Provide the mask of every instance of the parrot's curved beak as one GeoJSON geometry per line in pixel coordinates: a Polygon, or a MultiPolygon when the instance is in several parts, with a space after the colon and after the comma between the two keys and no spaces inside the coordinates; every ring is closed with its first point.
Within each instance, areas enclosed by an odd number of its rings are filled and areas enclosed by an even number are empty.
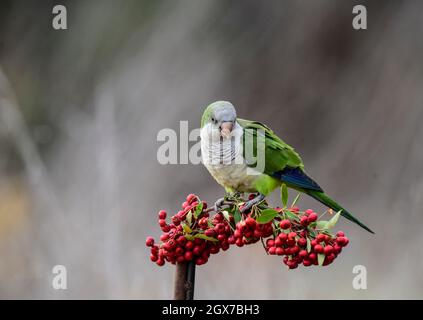
{"type": "Polygon", "coordinates": [[[233,122],[222,122],[222,124],[220,126],[220,132],[222,137],[226,139],[229,138],[230,138],[233,127],[233,122]]]}

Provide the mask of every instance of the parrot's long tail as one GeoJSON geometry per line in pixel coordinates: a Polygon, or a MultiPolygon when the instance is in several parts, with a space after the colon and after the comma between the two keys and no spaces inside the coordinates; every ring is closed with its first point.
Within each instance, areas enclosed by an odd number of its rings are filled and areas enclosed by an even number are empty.
{"type": "Polygon", "coordinates": [[[355,223],[363,228],[369,232],[374,234],[374,232],[369,228],[361,222],[346,210],[332,199],[323,192],[318,191],[314,190],[309,190],[305,189],[304,192],[323,204],[328,207],[336,211],[337,212],[341,210],[341,215],[347,219],[355,223]]]}

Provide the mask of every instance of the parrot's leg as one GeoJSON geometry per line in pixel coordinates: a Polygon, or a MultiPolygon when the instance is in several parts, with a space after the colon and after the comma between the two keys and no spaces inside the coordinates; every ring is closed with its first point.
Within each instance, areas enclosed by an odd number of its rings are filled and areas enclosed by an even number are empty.
{"type": "MultiPolygon", "coordinates": [[[[214,205],[214,209],[216,212],[220,211],[226,200],[226,195],[225,197],[221,198],[220,198],[216,201],[214,205]]],[[[236,197],[236,198],[240,196],[241,194],[241,192],[235,191],[237,192],[229,193],[228,192],[227,196],[232,197],[236,197]]]]}
{"type": "Polygon", "coordinates": [[[215,212],[219,212],[220,211],[223,204],[225,200],[224,196],[223,198],[219,198],[215,203],[214,206],[214,210],[215,212]]]}
{"type": "Polygon", "coordinates": [[[241,212],[244,213],[251,209],[251,207],[259,203],[265,199],[265,195],[258,193],[258,195],[254,198],[253,199],[246,202],[241,212]]]}

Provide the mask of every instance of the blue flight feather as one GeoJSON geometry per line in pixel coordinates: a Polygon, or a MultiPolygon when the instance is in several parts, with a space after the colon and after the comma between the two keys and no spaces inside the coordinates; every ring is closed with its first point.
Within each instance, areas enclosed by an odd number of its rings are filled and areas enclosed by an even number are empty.
{"type": "Polygon", "coordinates": [[[323,192],[322,188],[303,171],[299,168],[285,167],[284,169],[273,174],[274,177],[295,187],[299,187],[301,188],[323,192]]]}

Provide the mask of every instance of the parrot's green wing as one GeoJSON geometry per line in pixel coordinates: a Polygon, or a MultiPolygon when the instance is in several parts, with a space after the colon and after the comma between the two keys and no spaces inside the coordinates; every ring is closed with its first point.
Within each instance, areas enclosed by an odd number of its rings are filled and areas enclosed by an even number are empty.
{"type": "Polygon", "coordinates": [[[271,175],[282,170],[286,167],[298,168],[303,169],[303,163],[298,153],[296,153],[294,149],[286,143],[281,140],[272,130],[265,125],[259,122],[246,120],[237,118],[238,122],[244,130],[243,142],[244,144],[244,157],[249,165],[254,166],[256,165],[254,161],[250,161],[249,156],[257,157],[257,145],[260,146],[260,142],[264,137],[265,159],[265,164],[264,173],[271,175]],[[247,148],[245,147],[247,143],[252,143],[254,152],[252,155],[246,154],[247,148]]]}
{"type": "Polygon", "coordinates": [[[257,147],[261,145],[256,142],[264,138],[265,158],[265,164],[264,173],[285,183],[290,187],[309,195],[330,208],[336,211],[341,211],[341,215],[359,225],[373,234],[374,232],[356,218],[345,209],[324,193],[320,186],[304,172],[304,165],[299,155],[295,152],[293,148],[284,142],[269,128],[265,125],[259,122],[241,119],[237,119],[238,123],[243,127],[244,131],[243,139],[244,155],[247,165],[256,167],[257,157],[257,147]],[[252,144],[252,155],[248,155],[246,144],[252,144]]]}

